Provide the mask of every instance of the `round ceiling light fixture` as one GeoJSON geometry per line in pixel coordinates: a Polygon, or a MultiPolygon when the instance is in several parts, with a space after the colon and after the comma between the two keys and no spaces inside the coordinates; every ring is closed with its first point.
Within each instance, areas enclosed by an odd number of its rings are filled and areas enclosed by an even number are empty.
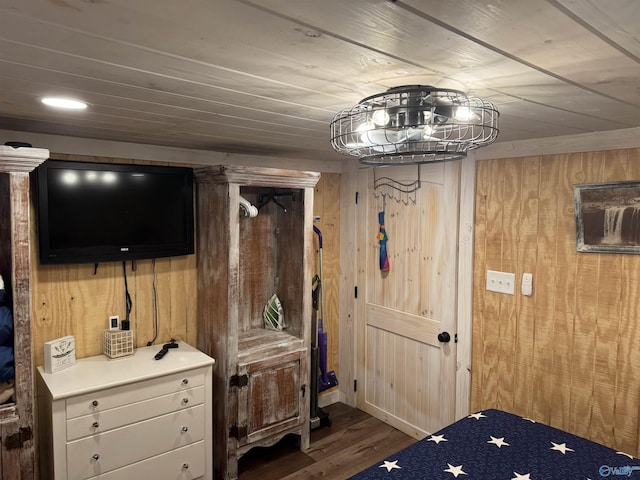
{"type": "Polygon", "coordinates": [[[87,108],[88,104],[82,101],[69,98],[55,97],[43,97],[41,100],[43,104],[56,108],[64,109],[69,110],[83,110],[87,108]]]}
{"type": "Polygon", "coordinates": [[[491,144],[497,137],[499,111],[491,102],[468,96],[462,91],[419,85],[392,87],[383,93],[367,97],[351,108],[342,111],[335,115],[330,125],[331,145],[338,153],[358,157],[362,164],[377,166],[400,164],[417,164],[455,160],[465,157],[470,150],[491,144]]]}

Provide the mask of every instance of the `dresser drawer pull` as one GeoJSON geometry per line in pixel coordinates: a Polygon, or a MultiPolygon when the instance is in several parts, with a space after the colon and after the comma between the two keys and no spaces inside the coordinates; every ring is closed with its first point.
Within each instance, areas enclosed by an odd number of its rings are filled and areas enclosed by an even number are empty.
{"type": "Polygon", "coordinates": [[[184,426],[181,428],[181,432],[184,433],[188,432],[188,426],[184,426]]]}
{"type": "Polygon", "coordinates": [[[97,453],[95,453],[92,457],[94,461],[98,461],[100,457],[101,456],[97,453]]]}
{"type": "Polygon", "coordinates": [[[99,422],[95,421],[97,422],[93,422],[92,427],[92,428],[97,429],[98,429],[100,425],[99,426],[99,422]]]}
{"type": "Polygon", "coordinates": [[[96,400],[93,400],[91,403],[91,404],[93,407],[97,407],[99,404],[100,403],[96,400]]]}
{"type": "Polygon", "coordinates": [[[186,377],[185,379],[182,380],[182,385],[186,385],[184,386],[188,385],[189,381],[186,377]]]}
{"type": "Polygon", "coordinates": [[[187,470],[189,469],[189,465],[188,463],[184,463],[182,467],[184,469],[182,470],[187,470]]]}
{"type": "Polygon", "coordinates": [[[183,398],[182,403],[183,405],[187,405],[189,403],[189,399],[187,398],[183,398]]]}

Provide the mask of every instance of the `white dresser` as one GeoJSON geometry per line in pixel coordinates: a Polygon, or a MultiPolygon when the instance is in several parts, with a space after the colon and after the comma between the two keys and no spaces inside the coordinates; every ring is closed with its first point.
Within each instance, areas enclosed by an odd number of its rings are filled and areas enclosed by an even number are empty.
{"type": "Polygon", "coordinates": [[[160,361],[153,358],[162,345],[137,349],[133,355],[112,360],[103,355],[79,359],[75,365],[57,373],[47,375],[42,367],[38,367],[38,418],[37,435],[39,447],[41,479],[70,480],[96,479],[107,480],[153,479],[179,480],[212,479],[212,379],[213,359],[183,342],[179,342],[179,348],[170,350],[160,361]]]}

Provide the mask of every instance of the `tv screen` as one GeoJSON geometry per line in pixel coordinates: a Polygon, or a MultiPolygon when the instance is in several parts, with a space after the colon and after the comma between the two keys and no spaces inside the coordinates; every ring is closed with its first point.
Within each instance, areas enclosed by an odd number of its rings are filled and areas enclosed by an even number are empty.
{"type": "Polygon", "coordinates": [[[37,209],[40,263],[46,264],[110,262],[194,254],[193,170],[189,168],[143,165],[77,162],[48,159],[36,169],[37,209]]]}

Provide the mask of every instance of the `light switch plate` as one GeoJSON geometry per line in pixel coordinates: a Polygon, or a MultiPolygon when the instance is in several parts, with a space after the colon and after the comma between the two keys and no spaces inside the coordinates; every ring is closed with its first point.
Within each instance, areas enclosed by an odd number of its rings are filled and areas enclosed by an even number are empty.
{"type": "Polygon", "coordinates": [[[502,272],[487,270],[486,285],[486,290],[507,294],[514,295],[515,291],[515,273],[502,272]]]}

